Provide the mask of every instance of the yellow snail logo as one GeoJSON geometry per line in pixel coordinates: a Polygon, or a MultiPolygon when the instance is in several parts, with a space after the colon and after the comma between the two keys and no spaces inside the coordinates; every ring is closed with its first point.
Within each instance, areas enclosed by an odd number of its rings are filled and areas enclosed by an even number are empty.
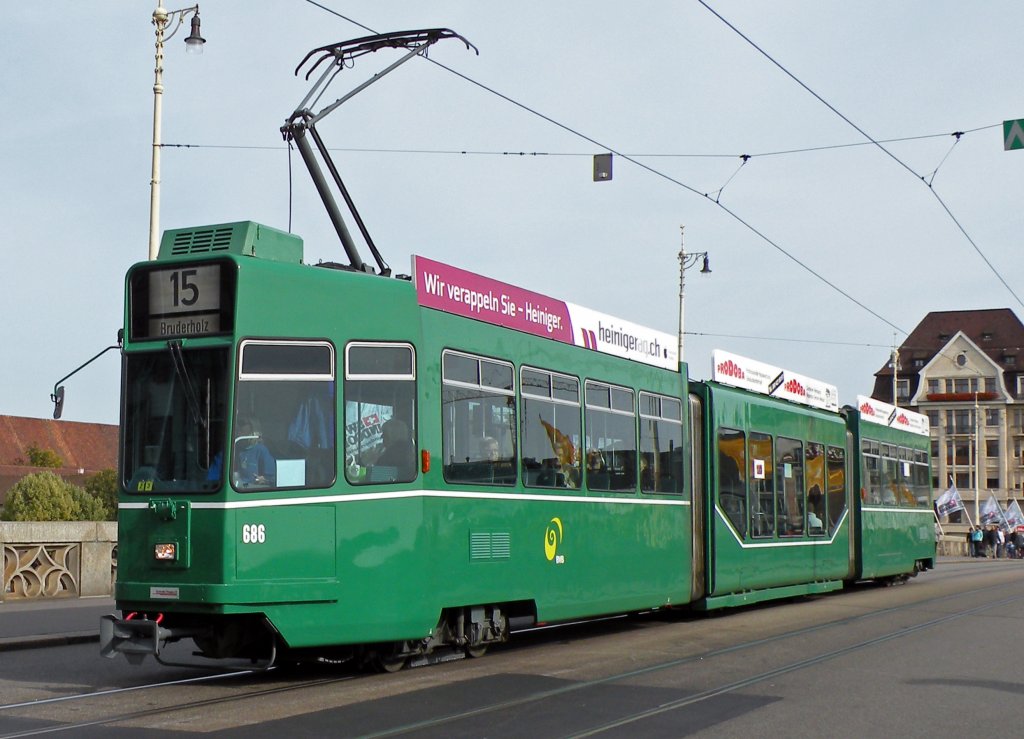
{"type": "Polygon", "coordinates": [[[548,561],[554,561],[558,564],[564,563],[564,555],[557,555],[557,549],[563,538],[563,529],[561,520],[557,517],[552,518],[545,531],[545,540],[544,545],[545,555],[548,561]]]}

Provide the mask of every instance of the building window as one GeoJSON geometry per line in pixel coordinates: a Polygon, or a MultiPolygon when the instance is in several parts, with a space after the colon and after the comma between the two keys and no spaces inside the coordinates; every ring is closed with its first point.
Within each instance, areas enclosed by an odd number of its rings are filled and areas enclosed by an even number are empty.
{"type": "Polygon", "coordinates": [[[929,420],[929,426],[932,428],[938,428],[940,421],[940,412],[936,409],[929,409],[926,413],[929,420]]]}
{"type": "Polygon", "coordinates": [[[973,420],[973,410],[967,409],[958,409],[953,411],[954,421],[954,431],[958,433],[968,433],[972,431],[974,426],[973,420]]]}
{"type": "Polygon", "coordinates": [[[940,381],[936,378],[929,378],[927,381],[927,392],[930,394],[936,394],[940,392],[940,381]]]}
{"type": "Polygon", "coordinates": [[[1016,366],[1016,355],[1004,355],[1002,359],[1003,359],[1004,364],[1011,367],[1016,366]]]}
{"type": "Polygon", "coordinates": [[[1000,414],[999,409],[993,409],[985,409],[986,426],[991,427],[998,427],[1000,424],[1000,414]]]}
{"type": "Polygon", "coordinates": [[[1017,383],[1016,386],[1016,396],[1019,398],[1024,397],[1024,375],[1018,375],[1016,378],[1017,383]]]}
{"type": "Polygon", "coordinates": [[[985,443],[985,453],[987,458],[991,459],[995,459],[999,457],[999,441],[996,439],[988,439],[985,443]]]}
{"type": "Polygon", "coordinates": [[[897,379],[897,399],[902,400],[907,400],[910,396],[910,379],[897,379]]]}

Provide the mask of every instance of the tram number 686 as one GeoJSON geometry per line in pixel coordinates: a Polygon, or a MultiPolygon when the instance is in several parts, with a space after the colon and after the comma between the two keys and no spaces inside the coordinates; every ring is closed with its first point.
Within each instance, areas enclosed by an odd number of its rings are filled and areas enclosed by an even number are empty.
{"type": "Polygon", "coordinates": [[[264,543],[266,540],[265,524],[244,524],[242,527],[242,541],[247,544],[264,543]]]}

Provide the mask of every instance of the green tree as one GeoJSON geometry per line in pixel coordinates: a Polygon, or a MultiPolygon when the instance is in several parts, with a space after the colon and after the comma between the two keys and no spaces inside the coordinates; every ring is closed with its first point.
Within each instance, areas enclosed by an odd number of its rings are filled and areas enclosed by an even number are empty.
{"type": "Polygon", "coordinates": [[[58,468],[64,466],[64,461],[57,453],[50,449],[44,449],[33,443],[27,448],[26,452],[28,456],[28,464],[35,467],[58,468]]]}
{"type": "Polygon", "coordinates": [[[118,492],[119,488],[117,479],[116,470],[107,468],[85,479],[84,489],[102,503],[105,508],[105,515],[98,520],[116,520],[118,508],[118,492]]]}
{"type": "Polygon", "coordinates": [[[70,488],[69,492],[76,506],[73,520],[84,521],[100,521],[107,520],[109,514],[104,502],[78,485],[69,484],[70,488]]]}
{"type": "Polygon", "coordinates": [[[0,518],[11,521],[95,521],[108,520],[109,514],[105,502],[95,494],[69,482],[51,471],[28,474],[9,489],[0,518]]]}
{"type": "Polygon", "coordinates": [[[62,521],[75,520],[78,506],[70,491],[74,486],[52,472],[40,472],[25,476],[8,490],[3,510],[3,519],[11,521],[62,521]]]}

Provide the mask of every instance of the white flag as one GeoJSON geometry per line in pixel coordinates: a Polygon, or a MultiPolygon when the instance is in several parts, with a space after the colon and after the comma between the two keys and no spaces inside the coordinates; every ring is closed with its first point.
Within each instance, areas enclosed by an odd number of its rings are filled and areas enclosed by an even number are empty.
{"type": "Polygon", "coordinates": [[[1013,500],[1007,507],[1005,514],[1005,518],[1006,522],[1011,529],[1015,529],[1017,527],[1024,526],[1024,513],[1016,500],[1013,500]]]}
{"type": "Polygon", "coordinates": [[[993,493],[981,506],[980,517],[980,524],[985,526],[990,525],[1000,525],[1005,523],[1005,518],[1001,507],[993,493]]]}
{"type": "Polygon", "coordinates": [[[954,484],[952,485],[935,501],[937,515],[941,516],[945,516],[956,511],[964,510],[965,506],[954,484]]]}

